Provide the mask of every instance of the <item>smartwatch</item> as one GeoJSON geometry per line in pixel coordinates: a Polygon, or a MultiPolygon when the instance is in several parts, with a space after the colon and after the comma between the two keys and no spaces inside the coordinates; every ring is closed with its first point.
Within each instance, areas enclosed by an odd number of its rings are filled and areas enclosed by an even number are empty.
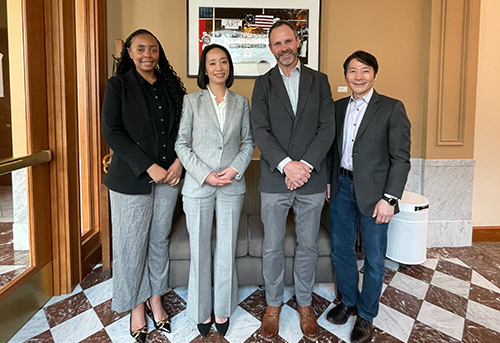
{"type": "Polygon", "coordinates": [[[384,195],[383,198],[384,200],[388,202],[389,205],[394,206],[397,204],[398,200],[397,198],[392,198],[391,196],[391,198],[384,195]]]}

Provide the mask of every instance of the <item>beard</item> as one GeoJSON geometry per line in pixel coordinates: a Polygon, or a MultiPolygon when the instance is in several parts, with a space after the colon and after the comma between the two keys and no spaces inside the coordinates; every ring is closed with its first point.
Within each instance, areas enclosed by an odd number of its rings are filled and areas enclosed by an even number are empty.
{"type": "Polygon", "coordinates": [[[297,56],[297,52],[296,52],[291,49],[288,49],[284,51],[279,53],[278,55],[275,55],[276,58],[279,63],[285,66],[288,66],[292,64],[295,60],[297,56]]]}

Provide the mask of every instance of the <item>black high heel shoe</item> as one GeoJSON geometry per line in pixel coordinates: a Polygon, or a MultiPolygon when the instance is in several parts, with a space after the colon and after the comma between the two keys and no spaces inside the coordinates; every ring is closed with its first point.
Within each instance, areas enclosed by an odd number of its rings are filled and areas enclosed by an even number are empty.
{"type": "Polygon", "coordinates": [[[139,343],[144,343],[146,342],[147,332],[148,334],[147,324],[138,330],[133,331],[131,328],[132,324],[132,316],[130,313],[130,335],[139,343]]]}
{"type": "Polygon", "coordinates": [[[202,337],[206,337],[210,331],[211,327],[214,322],[214,319],[212,315],[209,323],[201,323],[197,324],[198,329],[202,337]]]}
{"type": "Polygon", "coordinates": [[[229,324],[229,316],[226,321],[226,322],[220,324],[216,322],[215,323],[216,328],[219,333],[222,337],[224,337],[228,330],[229,324]]]}
{"type": "Polygon", "coordinates": [[[150,302],[149,297],[145,302],[146,312],[151,318],[153,320],[154,326],[157,330],[167,332],[165,333],[170,333],[171,331],[171,326],[170,319],[168,315],[168,313],[166,318],[158,322],[156,322],[154,316],[150,302]]]}

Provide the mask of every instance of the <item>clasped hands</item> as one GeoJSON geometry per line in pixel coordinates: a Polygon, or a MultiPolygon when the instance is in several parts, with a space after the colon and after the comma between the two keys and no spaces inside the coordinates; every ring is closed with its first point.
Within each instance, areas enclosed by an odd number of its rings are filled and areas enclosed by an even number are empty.
{"type": "Polygon", "coordinates": [[[306,183],[307,183],[311,175],[311,168],[304,163],[297,161],[290,161],[284,166],[283,171],[285,174],[285,184],[289,190],[293,190],[297,189],[301,187],[306,183]]]}
{"type": "Polygon", "coordinates": [[[178,157],[170,166],[167,170],[155,163],[148,168],[146,172],[148,173],[152,180],[151,182],[158,183],[167,183],[173,186],[177,185],[179,183],[182,173],[183,168],[181,163],[178,157]]]}
{"type": "Polygon", "coordinates": [[[237,171],[233,168],[231,167],[226,168],[226,169],[219,173],[212,172],[206,177],[205,182],[213,186],[224,186],[229,184],[232,183],[232,179],[237,175],[237,171]]]}

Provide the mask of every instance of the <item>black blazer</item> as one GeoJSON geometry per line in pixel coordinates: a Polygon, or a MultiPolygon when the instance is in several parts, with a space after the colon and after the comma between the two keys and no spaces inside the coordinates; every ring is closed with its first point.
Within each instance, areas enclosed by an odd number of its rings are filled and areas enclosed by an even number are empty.
{"type": "MultiPolygon", "coordinates": [[[[155,139],[154,127],[148,111],[148,107],[134,68],[131,68],[127,73],[110,78],[106,83],[106,89],[104,97],[102,115],[102,131],[104,139],[114,152],[105,181],[106,186],[115,191],[128,194],[150,194],[152,185],[150,175],[145,171],[154,163],[158,163],[159,149],[159,144],[155,139]]],[[[175,104],[170,104],[170,115],[169,130],[167,140],[167,162],[169,166],[177,157],[174,150],[174,146],[177,133],[173,129],[175,122],[175,104]]],[[[168,92],[165,86],[163,91],[168,92]]]]}
{"type": "MultiPolygon", "coordinates": [[[[362,214],[366,216],[371,216],[377,202],[381,199],[385,193],[401,198],[410,168],[410,135],[411,127],[403,103],[398,100],[381,95],[374,91],[358,130],[353,149],[353,171],[354,185],[358,206],[362,214]]],[[[331,186],[331,197],[333,198],[338,188],[338,182],[342,152],[344,128],[344,122],[350,96],[335,102],[337,129],[336,137],[327,158],[328,175],[331,186]]]]}
{"type": "Polygon", "coordinates": [[[327,76],[322,73],[301,65],[298,102],[295,116],[283,81],[277,65],[269,71],[256,79],[252,97],[251,119],[255,142],[261,152],[260,184],[259,191],[271,193],[290,193],[284,181],[285,175],[280,173],[276,167],[287,156],[296,161],[303,159],[312,165],[314,169],[308,182],[295,191],[300,194],[310,194],[324,192],[326,188],[327,175],[325,165],[325,158],[335,135],[334,108],[331,91],[327,76]]]}

